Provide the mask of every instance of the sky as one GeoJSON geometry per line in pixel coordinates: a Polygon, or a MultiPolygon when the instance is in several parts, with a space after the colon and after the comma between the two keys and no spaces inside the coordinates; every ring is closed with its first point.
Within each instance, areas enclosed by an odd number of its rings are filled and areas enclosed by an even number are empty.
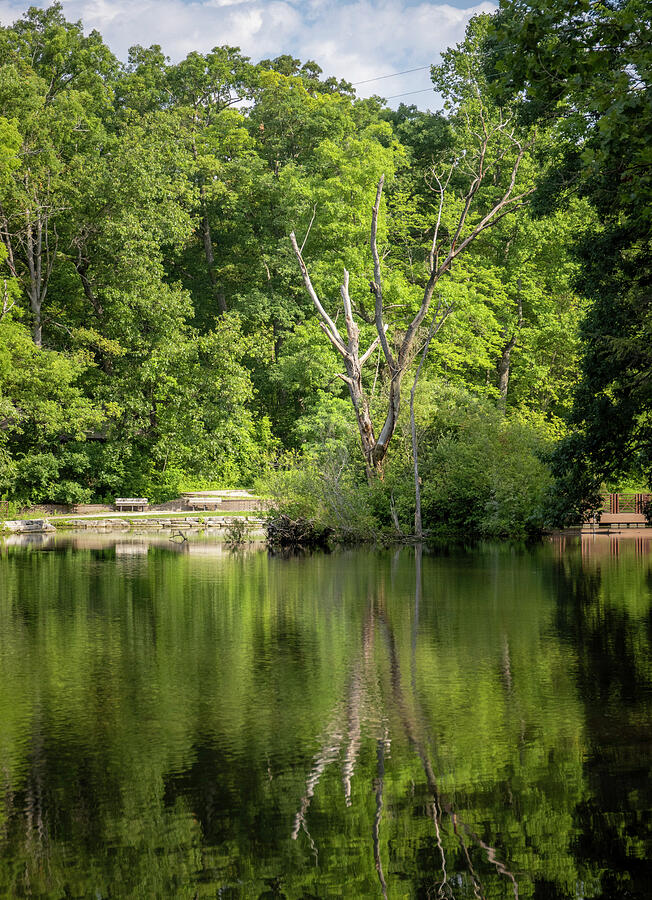
{"type": "MultiPolygon", "coordinates": [[[[193,50],[204,52],[222,43],[238,47],[254,61],[289,53],[303,61],[313,58],[327,74],[356,83],[422,66],[418,71],[355,86],[360,97],[376,93],[389,99],[391,107],[403,102],[433,109],[441,104],[432,92],[427,66],[439,60],[439,52],[461,40],[470,16],[495,10],[497,3],[481,0],[472,5],[462,0],[447,3],[401,0],[194,0],[62,0],[65,17],[74,21],[81,19],[85,30],[97,29],[116,55],[126,61],[129,46],[159,44],[172,61],[178,61],[193,50]]],[[[0,0],[0,23],[6,26],[21,16],[29,5],[48,6],[46,2],[25,3],[18,0],[0,0]]]]}

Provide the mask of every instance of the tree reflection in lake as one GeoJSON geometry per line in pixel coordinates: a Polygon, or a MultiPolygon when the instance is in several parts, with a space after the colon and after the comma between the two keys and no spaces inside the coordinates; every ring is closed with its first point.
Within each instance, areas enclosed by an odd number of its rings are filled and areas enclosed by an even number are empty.
{"type": "Polygon", "coordinates": [[[180,553],[156,539],[137,554],[95,535],[93,545],[56,541],[50,553],[7,547],[0,562],[0,895],[70,897],[414,897],[558,900],[562,898],[643,898],[650,882],[650,706],[652,691],[650,556],[635,542],[593,552],[578,541],[523,549],[504,546],[430,553],[407,548],[399,553],[361,551],[282,560],[264,554],[180,553]]]}
{"type": "Polygon", "coordinates": [[[557,598],[556,626],[561,639],[575,650],[577,687],[585,705],[586,738],[585,775],[588,791],[575,810],[578,834],[574,849],[579,861],[601,874],[598,896],[607,900],[628,900],[652,897],[652,820],[652,781],[650,775],[652,739],[652,606],[650,602],[652,583],[652,548],[650,539],[633,537],[628,540],[603,537],[596,542],[584,539],[581,558],[576,552],[561,555],[554,579],[557,598]]]}
{"type": "Polygon", "coordinates": [[[420,761],[430,798],[427,804],[441,860],[441,879],[432,885],[438,897],[454,897],[448,878],[445,850],[442,841],[442,818],[445,812],[461,849],[474,894],[483,898],[483,887],[475,871],[464,838],[464,833],[482,849],[499,874],[510,880],[516,900],[519,896],[517,879],[496,856],[495,848],[486,843],[470,826],[460,819],[451,802],[441,795],[427,748],[430,742],[427,727],[420,709],[416,686],[416,653],[422,585],[421,579],[423,547],[419,544],[415,549],[415,593],[411,651],[411,669],[412,703],[406,695],[395,636],[382,589],[377,597],[368,597],[363,627],[361,651],[355,661],[347,690],[346,704],[335,707],[325,741],[316,757],[294,823],[291,835],[295,841],[301,828],[305,832],[316,855],[317,849],[306,825],[307,811],[319,780],[328,765],[343,756],[342,773],[344,803],[351,807],[351,784],[361,740],[362,726],[376,741],[377,764],[374,785],[376,804],[372,833],[373,856],[382,895],[387,898],[387,886],[384,874],[380,846],[380,829],[382,820],[385,761],[392,745],[389,727],[390,709],[384,709],[385,698],[381,689],[382,675],[377,667],[373,651],[377,634],[381,635],[387,655],[391,687],[387,699],[388,707],[393,707],[403,736],[420,761]]]}

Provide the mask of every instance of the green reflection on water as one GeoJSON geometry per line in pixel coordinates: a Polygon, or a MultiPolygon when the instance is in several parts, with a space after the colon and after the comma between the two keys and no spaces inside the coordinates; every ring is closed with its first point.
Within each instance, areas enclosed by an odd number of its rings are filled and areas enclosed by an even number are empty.
{"type": "Polygon", "coordinates": [[[499,546],[437,554],[359,551],[284,560],[257,551],[235,556],[209,543],[187,546],[95,538],[46,543],[44,549],[6,548],[0,561],[0,892],[11,897],[320,897],[561,898],[649,897],[651,685],[650,547],[643,541],[554,542],[528,551],[499,546]]]}

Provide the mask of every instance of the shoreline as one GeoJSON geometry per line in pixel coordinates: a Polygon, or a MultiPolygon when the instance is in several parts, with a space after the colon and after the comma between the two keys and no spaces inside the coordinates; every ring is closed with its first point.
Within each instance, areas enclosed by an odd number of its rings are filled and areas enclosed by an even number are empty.
{"type": "Polygon", "coordinates": [[[211,530],[218,531],[225,531],[234,524],[244,522],[248,532],[263,532],[263,520],[258,516],[253,516],[243,512],[217,516],[185,513],[161,515],[131,513],[117,513],[100,517],[89,515],[51,517],[38,519],[6,520],[0,523],[0,535],[27,534],[50,534],[62,532],[94,530],[107,531],[168,531],[195,532],[211,530]]]}

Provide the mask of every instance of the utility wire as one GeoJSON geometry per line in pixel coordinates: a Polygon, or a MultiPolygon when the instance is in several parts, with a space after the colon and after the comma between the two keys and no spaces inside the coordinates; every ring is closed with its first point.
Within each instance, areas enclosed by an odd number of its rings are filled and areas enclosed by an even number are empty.
{"type": "Polygon", "coordinates": [[[425,70],[426,69],[430,69],[430,65],[424,66],[376,77],[352,83],[354,86],[394,77],[401,75],[425,70]]]}
{"type": "Polygon", "coordinates": [[[386,100],[396,99],[397,98],[414,94],[418,94],[426,92],[433,92],[435,88],[431,87],[430,88],[402,93],[388,97],[384,98],[386,100]]]}

